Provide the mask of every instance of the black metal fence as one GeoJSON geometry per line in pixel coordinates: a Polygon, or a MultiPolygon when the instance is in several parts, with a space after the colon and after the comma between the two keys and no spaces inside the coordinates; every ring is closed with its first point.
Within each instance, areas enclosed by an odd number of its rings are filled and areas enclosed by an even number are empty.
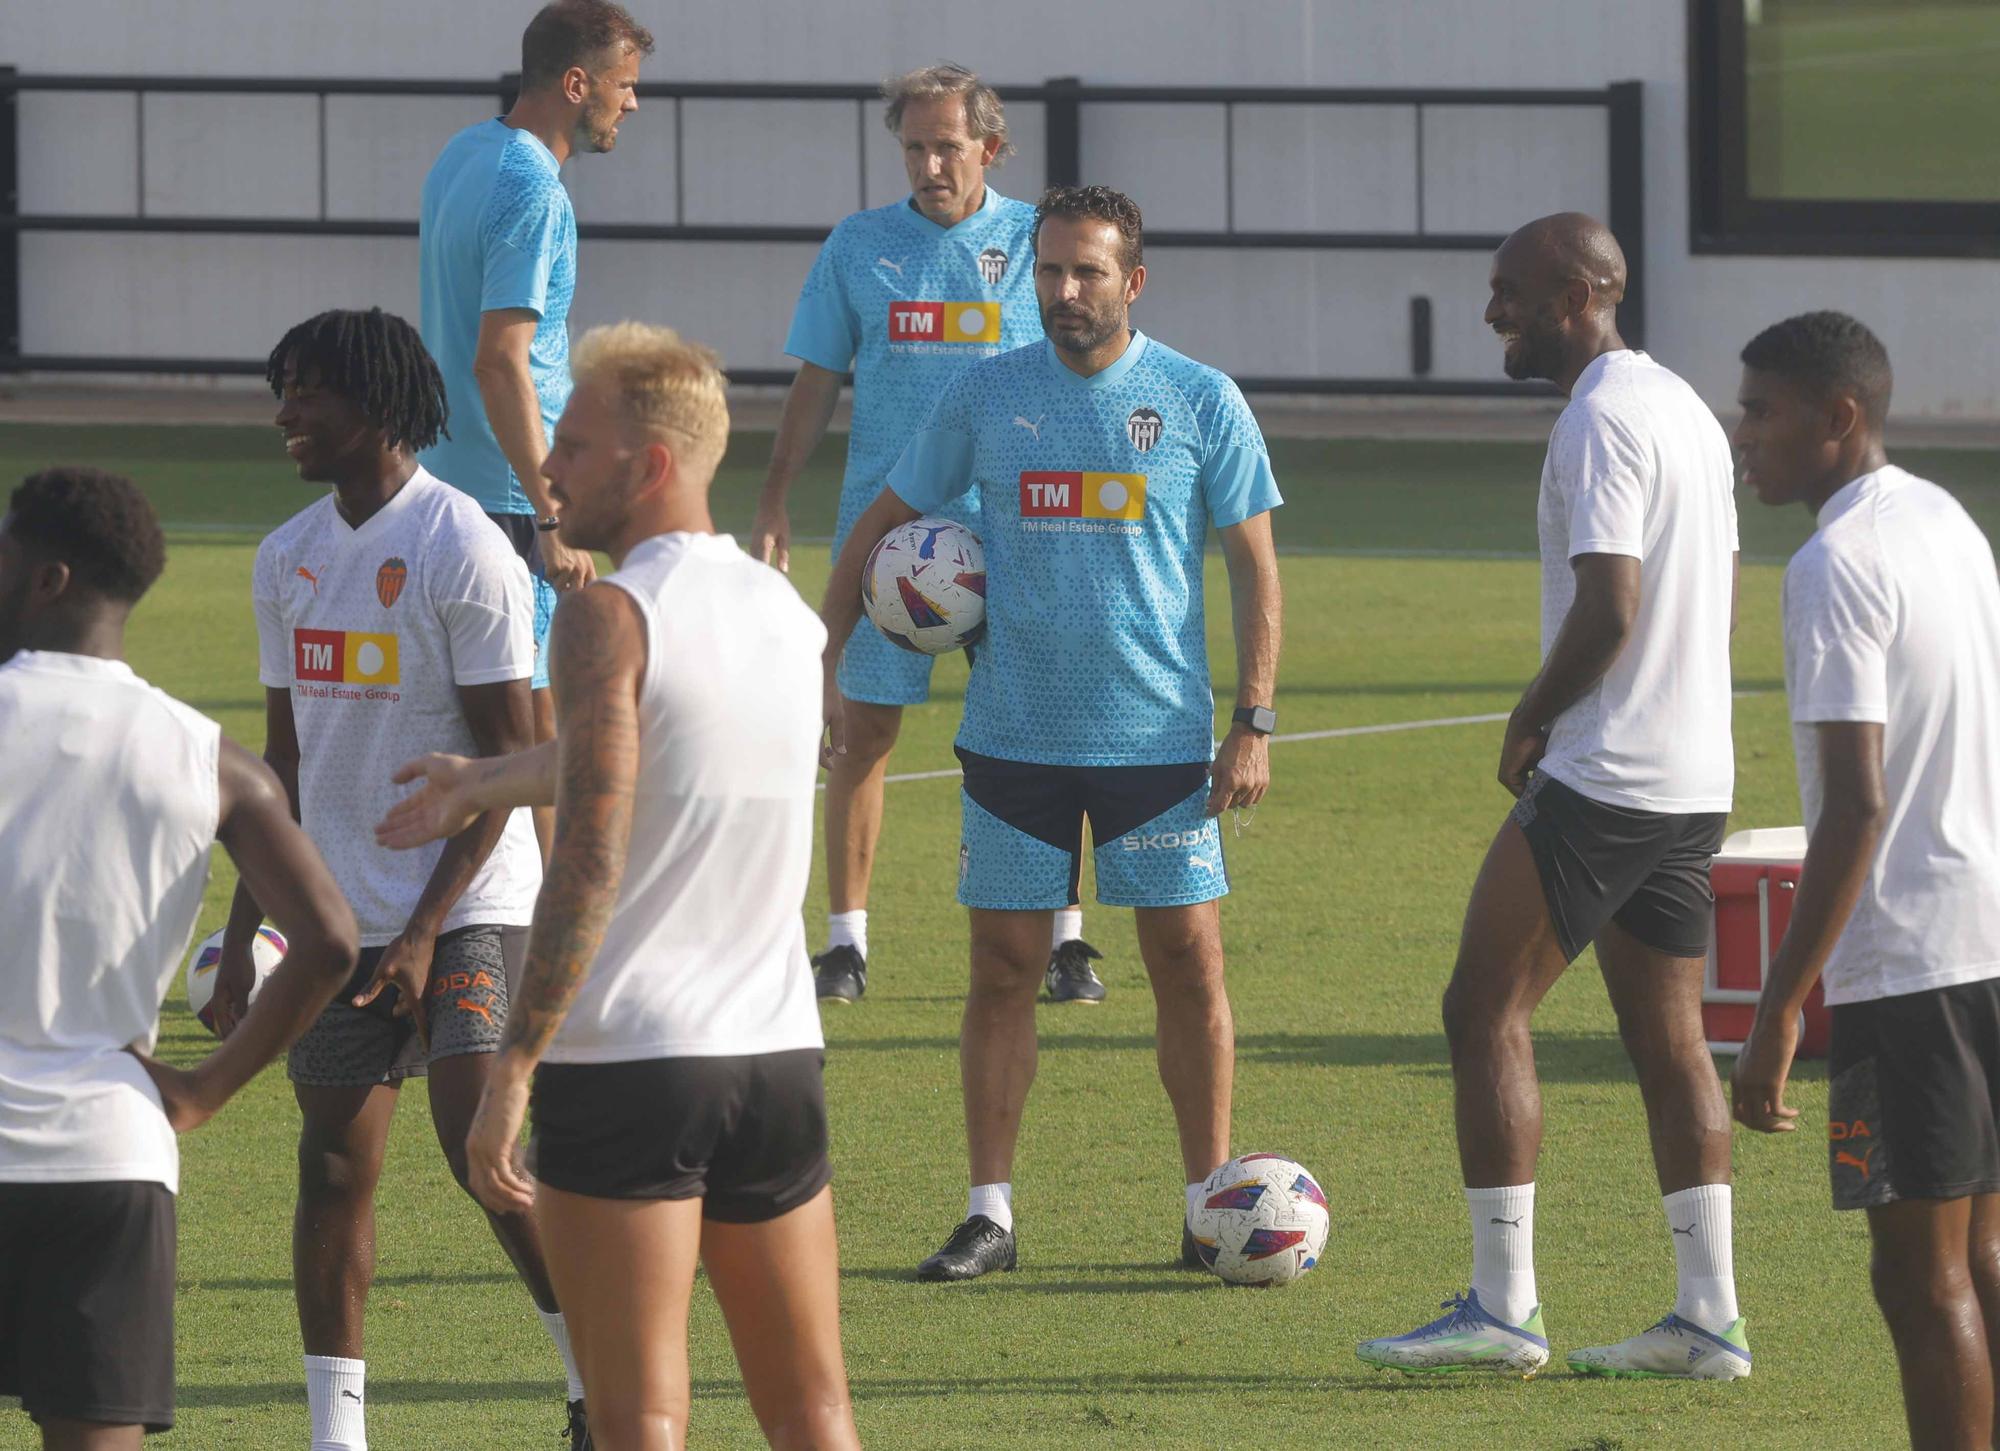
{"type": "MultiPolygon", "coordinates": [[[[23,352],[21,333],[22,233],[144,233],[372,237],[416,235],[417,222],[408,217],[361,219],[327,216],[327,100],[329,96],[491,97],[503,111],[513,102],[517,76],[495,81],[252,77],[156,77],[121,75],[24,75],[0,66],[0,372],[262,373],[264,360],[189,356],[101,356],[23,352]],[[146,97],[160,94],[313,96],[317,102],[318,216],[148,215],[146,207],[146,97]],[[22,213],[19,206],[20,94],[76,92],[131,95],[138,141],[133,207],[129,214],[22,213]]],[[[1590,108],[1602,111],[1607,129],[1608,189],[1604,216],[1626,250],[1630,276],[1619,320],[1624,337],[1636,346],[1643,341],[1645,297],[1641,84],[1633,80],[1598,89],[1363,88],[1086,85],[1073,78],[1054,78],[1038,86],[1002,87],[1003,99],[1045,108],[1045,180],[1052,185],[1080,181],[1085,105],[1159,104],[1221,107],[1224,129],[1224,227],[1219,230],[1148,230],[1148,247],[1337,251],[1491,252],[1504,238],[1498,234],[1427,230],[1423,215],[1426,110],[1433,107],[1590,108]],[[1240,107],[1395,107],[1414,112],[1417,215],[1409,231],[1244,230],[1235,226],[1235,116],[1240,107]]],[[[689,244],[747,242],[818,243],[833,225],[691,224],[685,221],[684,104],[705,99],[851,102],[862,134],[877,88],[859,84],[641,82],[639,94],[673,106],[676,190],[674,220],[661,223],[581,222],[580,238],[689,244]]],[[[1410,311],[1410,374],[1398,377],[1241,377],[1247,391],[1332,395],[1506,396],[1545,392],[1535,385],[1428,377],[1431,348],[1429,299],[1415,298],[1410,311]]],[[[789,371],[733,370],[739,383],[782,383],[789,371]]],[[[865,167],[857,179],[857,207],[867,205],[865,167]]]]}

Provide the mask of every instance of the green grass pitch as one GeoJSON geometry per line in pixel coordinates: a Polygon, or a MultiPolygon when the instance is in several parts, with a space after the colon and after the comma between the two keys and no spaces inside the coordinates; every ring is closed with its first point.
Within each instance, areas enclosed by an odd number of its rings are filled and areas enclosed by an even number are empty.
{"type": "MultiPolygon", "coordinates": [[[[1867,1290],[1865,1226],[1828,1210],[1823,1153],[1824,1073],[1806,1064],[1795,1091],[1803,1131],[1787,1139],[1738,1138],[1737,1269],[1758,1363],[1755,1379],[1735,1385],[1403,1380],[1359,1365],[1352,1344],[1428,1320],[1470,1268],[1438,1007],[1474,866],[1509,803],[1492,779],[1498,728],[1474,725],[1275,745],[1273,794],[1241,831],[1224,822],[1234,892],[1223,906],[1238,1037],[1235,1146],[1296,1156],[1329,1188],[1335,1224],[1323,1265],[1295,1288],[1252,1294],[1174,1270],[1181,1197],[1173,1128],[1151,1055],[1152,1010],[1125,912],[1087,906],[1087,936],[1107,951],[1105,1007],[1041,1010],[1043,1056],[1016,1177],[1023,1269],[964,1287],[917,1286],[909,1274],[962,1213],[964,1171],[955,1050],[967,931],[953,899],[958,792],[949,780],[893,785],[875,888],[870,996],[827,1022],[847,1352],[863,1440],[877,1447],[1445,1447],[1488,1442],[1554,1448],[1885,1446],[1902,1435],[1895,1366],[1867,1290]]],[[[1279,704],[1286,733],[1506,711],[1538,661],[1534,508],[1539,449],[1517,444],[1279,443],[1287,630],[1279,704]]],[[[380,1198],[380,1265],[368,1320],[372,1440],[382,1448],[556,1446],[560,1374],[551,1348],[474,1208],[448,1183],[418,1089],[405,1095],[380,1198]]],[[[288,1259],[296,1111],[276,1069],[184,1145],[178,1344],[180,1427],[164,1446],[267,1448],[303,1445],[307,1428],[288,1259]]],[[[0,428],[0,479],[55,461],[97,462],[137,476],[173,525],[169,571],[133,622],[133,664],[255,748],[263,738],[248,585],[257,532],[310,501],[266,429],[0,428]]],[[[1538,1023],[1548,1134],[1541,1172],[1539,1274],[1556,1353],[1634,1332],[1671,1306],[1674,1280],[1635,1089],[1588,957],[1553,992],[1538,1023]]],[[[1800,510],[1776,516],[1745,500],[1742,624],[1736,641],[1738,828],[1798,818],[1781,682],[1777,566],[1810,526],[1800,510]]],[[[698,1289],[692,1324],[693,1444],[759,1445],[714,1300],[698,1289]]],[[[936,700],[910,712],[894,770],[948,768],[965,666],[943,663],[936,700]]],[[[1990,533],[2000,524],[2000,454],[1903,455],[1965,497],[1990,533]]],[[[746,527],[769,438],[741,435],[717,491],[719,524],[746,527]]],[[[827,531],[838,455],[825,449],[794,511],[802,536],[827,531]]],[[[1209,630],[1225,705],[1234,680],[1224,571],[1210,555],[1209,630]]],[[[162,1052],[184,1064],[205,1050],[201,1030],[170,1000],[162,1052]]],[[[823,543],[795,553],[797,583],[814,600],[828,565],[823,543]]],[[[220,853],[200,929],[219,926],[233,876],[220,853]]],[[[0,1448],[34,1445],[26,1417],[3,1411],[0,1448]]],[[[818,878],[805,910],[817,938],[825,901],[818,878]]]]}

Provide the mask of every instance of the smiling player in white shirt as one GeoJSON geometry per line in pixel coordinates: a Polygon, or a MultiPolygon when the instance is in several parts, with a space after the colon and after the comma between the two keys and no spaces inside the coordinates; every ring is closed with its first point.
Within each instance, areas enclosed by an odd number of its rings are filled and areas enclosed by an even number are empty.
{"type": "Polygon", "coordinates": [[[1751,1361],[1733,1281],[1729,1114],[1701,1029],[1700,994],[1714,911],[1708,864],[1720,842],[1733,791],[1729,639],[1733,626],[1737,542],[1731,457],[1722,428],[1686,382],[1619,337],[1615,310],[1625,288],[1625,258],[1608,229],[1590,217],[1566,212],[1521,227],[1495,253],[1486,320],[1504,340],[1508,376],[1549,378],[1571,399],[1553,428],[1540,490],[1543,664],[1506,726],[1498,776],[1518,803],[1495,837],[1473,888],[1443,1015],[1453,1063],[1458,1147],[1473,1236],[1472,1284],[1444,1316],[1404,1335],[1364,1342],[1362,1360],[1406,1372],[1478,1370],[1533,1376],[1549,1358],[1533,1267],[1534,1194],[1542,1115],[1529,1029],[1536,1006],[1571,962],[1592,944],[1641,1090],[1678,1279],[1673,1310],[1624,1342],[1571,1352],[1570,1369],[1590,1374],[1715,1379],[1747,1377],[1751,1361]]]}
{"type": "MultiPolygon", "coordinates": [[[[465,1183],[463,1140],[498,1042],[540,880],[540,859],[527,813],[492,812],[440,847],[403,855],[376,846],[371,827],[395,796],[387,774],[415,748],[497,755],[531,743],[532,612],[527,569],[471,498],[427,473],[414,457],[445,426],[444,386],[414,327],[379,311],[323,313],[289,332],[271,355],[267,379],[281,400],[276,421],[302,479],[333,487],[260,546],[253,580],[270,760],[358,916],[363,952],[353,980],[291,1051],[287,1066],[302,1113],[295,1275],[316,1451],[363,1447],[363,1312],[374,1262],[373,1195],[401,1082],[425,1075],[439,1144],[459,1183],[465,1183]]],[[[520,1214],[490,1220],[566,1362],[573,1359],[531,1220],[520,1214]]],[[[258,904],[239,891],[218,972],[217,1021],[226,1031],[241,1007],[258,904]]],[[[581,1432],[581,1382],[571,1369],[570,1430],[581,1432]]]]}

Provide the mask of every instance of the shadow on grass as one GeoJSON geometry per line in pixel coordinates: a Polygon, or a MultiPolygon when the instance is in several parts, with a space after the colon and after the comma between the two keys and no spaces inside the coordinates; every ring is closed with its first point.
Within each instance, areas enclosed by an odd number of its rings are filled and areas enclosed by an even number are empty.
{"type": "MultiPolygon", "coordinates": [[[[1238,1064],[1312,1065],[1334,1067],[1396,1067],[1434,1076],[1448,1076],[1451,1069],[1442,1031],[1431,1033],[1244,1034],[1236,1040],[1238,1064]]],[[[1620,1038],[1608,1033],[1539,1034],[1534,1043],[1539,1078],[1550,1083],[1629,1082],[1633,1076],[1620,1038]]],[[[1153,1052],[1155,1043],[1151,1034],[1106,1034],[1042,1033],[1038,1040],[1042,1052],[1153,1052]]],[[[834,1036],[827,1045],[830,1059],[849,1052],[956,1051],[957,1038],[921,1036],[903,1037],[845,1038],[834,1036]]]]}
{"type": "MultiPolygon", "coordinates": [[[[957,1399],[972,1395],[1007,1393],[1079,1397],[1124,1394],[1184,1396],[1236,1391],[1310,1392],[1373,1387],[1378,1383],[1363,1375],[1295,1375],[1120,1372],[1096,1376],[1052,1376],[1024,1375],[851,1378],[850,1387],[855,1401],[957,1399]]],[[[560,1384],[550,1381],[403,1380],[370,1376],[368,1389],[373,1402],[406,1405],[509,1401],[548,1403],[556,1395],[560,1384]]],[[[290,1381],[178,1386],[176,1404],[183,1409],[305,1405],[303,1382],[290,1381]]],[[[695,1400],[742,1400],[744,1393],[737,1378],[695,1379],[690,1388],[695,1400]]]]}
{"type": "MultiPolygon", "coordinates": [[[[1074,1264],[1034,1265],[1023,1273],[993,1274],[981,1278],[976,1294],[1082,1295],[1146,1295],[1218,1290],[1218,1283],[1208,1275],[1174,1271],[1174,1267],[1158,1262],[1147,1264],[1074,1264]],[[1065,1271],[1083,1271],[1092,1275],[1145,1274],[1148,1278],[1048,1278],[1065,1271]]],[[[910,1285],[921,1293],[966,1294],[964,1290],[952,1285],[928,1285],[917,1281],[913,1267],[842,1267],[841,1279],[910,1285]]]]}
{"type": "MultiPolygon", "coordinates": [[[[413,1272],[377,1276],[373,1282],[374,1289],[440,1285],[517,1284],[517,1276],[511,1271],[445,1273],[413,1272]]],[[[203,1291],[293,1291],[293,1281],[289,1276],[245,1277],[223,1278],[196,1276],[182,1279],[177,1286],[178,1292],[203,1291]]]]}

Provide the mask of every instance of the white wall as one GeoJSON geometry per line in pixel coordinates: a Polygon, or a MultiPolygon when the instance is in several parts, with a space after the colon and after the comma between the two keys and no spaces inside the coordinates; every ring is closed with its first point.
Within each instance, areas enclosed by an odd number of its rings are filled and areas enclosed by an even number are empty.
{"type": "MultiPolygon", "coordinates": [[[[1649,347],[1721,405],[1734,391],[1736,351],[1755,326],[1807,307],[1841,306],[1881,332],[1899,368],[1898,408],[1905,416],[2000,418],[2000,262],[1702,258],[1689,255],[1684,0],[1165,0],[1034,0],[941,6],[930,0],[743,0],[731,5],[635,4],[661,42],[648,73],[682,79],[862,81],[948,55],[1004,84],[1072,74],[1092,82],[1563,87],[1645,81],[1649,347]]],[[[28,351],[257,356],[290,323],[322,306],[376,302],[408,312],[415,308],[414,241],[40,235],[24,238],[24,346],[28,351]]],[[[476,0],[71,0],[0,6],[0,60],[28,71],[493,77],[517,65],[518,31],[531,6],[476,0]]],[[[1400,374],[1408,368],[1408,297],[1434,298],[1438,377],[1497,377],[1497,350],[1479,322],[1486,259],[1470,254],[1156,251],[1140,323],[1166,340],[1239,373],[1400,374]]],[[[860,158],[852,106],[687,105],[684,176],[675,178],[671,105],[644,106],[611,156],[572,163],[571,185],[583,220],[671,220],[677,180],[691,220],[829,222],[863,198],[873,204],[900,194],[895,149],[870,113],[860,158]]],[[[1404,229],[1415,218],[1410,111],[1238,109],[1236,222],[1241,226],[1404,229]]],[[[781,333],[811,248],[597,243],[583,248],[577,322],[628,314],[662,318],[715,342],[735,366],[782,366],[781,333]]],[[[1558,206],[1603,211],[1607,194],[1601,112],[1433,111],[1426,115],[1426,225],[1496,231],[1558,206]]],[[[147,102],[147,210],[316,214],[319,180],[312,100],[154,97],[147,102]]],[[[1157,228],[1222,224],[1220,111],[1093,106],[1084,115],[1085,174],[1133,193],[1157,228]]],[[[137,176],[132,100],[124,96],[24,96],[22,206],[29,210],[129,210],[137,176]]],[[[328,202],[332,216],[412,215],[422,171],[445,134],[489,110],[477,100],[335,101],[329,103],[328,202]]],[[[1041,184],[1040,108],[1019,107],[1013,119],[1023,151],[996,179],[1003,191],[1031,197],[1041,184]]]]}

